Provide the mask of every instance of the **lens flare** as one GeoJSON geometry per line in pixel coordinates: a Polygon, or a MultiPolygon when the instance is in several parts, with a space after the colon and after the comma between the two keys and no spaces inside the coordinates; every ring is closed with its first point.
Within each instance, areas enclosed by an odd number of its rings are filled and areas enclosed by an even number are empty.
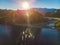
{"type": "Polygon", "coordinates": [[[25,2],[22,3],[22,9],[26,10],[30,9],[30,7],[29,3],[25,1],[25,2]]]}

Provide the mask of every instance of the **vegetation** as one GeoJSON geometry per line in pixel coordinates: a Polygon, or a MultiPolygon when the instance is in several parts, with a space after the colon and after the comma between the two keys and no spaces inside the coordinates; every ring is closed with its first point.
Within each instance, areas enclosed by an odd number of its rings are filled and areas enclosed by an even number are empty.
{"type": "Polygon", "coordinates": [[[60,21],[58,22],[56,22],[55,27],[59,29],[60,29],[60,21]]]}
{"type": "MultiPolygon", "coordinates": [[[[0,23],[2,24],[6,23],[4,24],[26,24],[27,22],[27,18],[24,12],[27,12],[24,10],[5,10],[7,9],[4,10],[0,9],[0,23]]],[[[33,9],[29,10],[28,9],[29,15],[29,20],[31,24],[35,24],[40,23],[45,21],[45,20],[42,14],[41,14],[37,11],[33,9]]]]}
{"type": "Polygon", "coordinates": [[[44,15],[47,17],[51,17],[51,20],[56,20],[59,21],[55,23],[55,27],[59,29],[60,29],[60,20],[59,22],[60,18],[60,9],[59,9],[54,12],[48,12],[44,15]]]}
{"type": "Polygon", "coordinates": [[[56,17],[60,18],[60,9],[59,9],[54,12],[47,12],[45,15],[48,17],[56,17]]]}

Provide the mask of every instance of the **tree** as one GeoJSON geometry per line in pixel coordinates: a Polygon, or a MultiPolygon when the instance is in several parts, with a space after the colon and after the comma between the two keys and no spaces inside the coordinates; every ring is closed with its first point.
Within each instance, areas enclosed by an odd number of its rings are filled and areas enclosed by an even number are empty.
{"type": "MultiPolygon", "coordinates": [[[[8,10],[4,9],[6,10],[0,10],[0,21],[1,23],[14,24],[27,24],[27,16],[25,14],[26,10],[23,10],[23,12],[24,13],[20,14],[16,11],[18,10],[8,10]]],[[[35,24],[40,23],[44,21],[45,21],[45,20],[42,14],[37,11],[38,10],[31,9],[29,11],[28,9],[29,15],[29,21],[31,24],[35,24]]],[[[22,10],[18,11],[21,12],[22,10]]]]}
{"type": "Polygon", "coordinates": [[[38,10],[31,9],[30,11],[29,9],[29,14],[30,18],[29,16],[30,22],[32,24],[37,24],[43,22],[45,20],[42,14],[37,11],[38,10]]]}

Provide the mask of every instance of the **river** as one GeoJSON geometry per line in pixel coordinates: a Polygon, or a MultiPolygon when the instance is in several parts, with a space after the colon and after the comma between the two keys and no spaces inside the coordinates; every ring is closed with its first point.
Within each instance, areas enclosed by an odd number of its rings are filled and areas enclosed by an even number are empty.
{"type": "Polygon", "coordinates": [[[52,21],[53,22],[49,21],[51,22],[48,24],[49,27],[35,28],[19,27],[18,25],[18,27],[16,26],[4,25],[0,24],[0,45],[60,45],[60,30],[57,30],[54,26],[54,22],[52,21]],[[29,30],[29,31],[28,32],[28,30],[29,30]]]}

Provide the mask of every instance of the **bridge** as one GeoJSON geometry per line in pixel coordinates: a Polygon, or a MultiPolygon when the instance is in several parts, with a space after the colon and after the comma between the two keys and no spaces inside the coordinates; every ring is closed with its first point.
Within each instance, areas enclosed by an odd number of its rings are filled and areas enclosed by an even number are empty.
{"type": "Polygon", "coordinates": [[[22,24],[14,24],[16,25],[25,27],[34,28],[41,28],[43,26],[41,25],[34,25],[22,24]]]}
{"type": "Polygon", "coordinates": [[[52,29],[52,27],[50,27],[50,26],[43,23],[40,25],[33,25],[21,24],[16,24],[14,25],[26,27],[29,28],[48,28],[52,29]]]}

